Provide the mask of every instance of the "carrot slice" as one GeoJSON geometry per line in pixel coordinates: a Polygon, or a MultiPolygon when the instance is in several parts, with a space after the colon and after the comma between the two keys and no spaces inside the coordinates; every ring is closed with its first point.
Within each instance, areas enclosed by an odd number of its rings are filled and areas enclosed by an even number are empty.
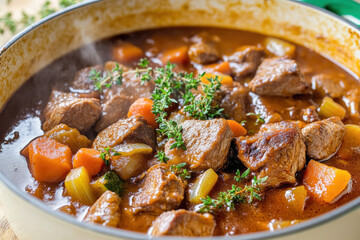
{"type": "Polygon", "coordinates": [[[211,82],[207,79],[211,78],[215,78],[217,75],[219,79],[221,84],[223,85],[227,85],[232,86],[233,82],[233,78],[231,76],[227,75],[217,74],[209,73],[205,73],[203,77],[201,78],[201,82],[205,84],[209,84],[211,82]]]}
{"type": "Polygon", "coordinates": [[[188,47],[186,46],[182,46],[177,48],[169,50],[164,53],[162,59],[162,61],[165,65],[168,61],[169,62],[176,64],[186,64],[188,61],[188,47]]]}
{"type": "Polygon", "coordinates": [[[100,153],[98,150],[90,148],[81,148],[75,155],[73,159],[73,167],[76,168],[83,166],[85,167],[90,176],[94,176],[98,174],[101,170],[104,164],[104,162],[100,157],[100,153]]]}
{"type": "Polygon", "coordinates": [[[71,161],[72,153],[69,147],[55,140],[44,137],[39,137],[30,143],[27,148],[29,156],[29,167],[31,172],[36,180],[44,182],[60,182],[64,180],[66,176],[71,170],[71,161]]]}
{"type": "Polygon", "coordinates": [[[139,98],[130,106],[127,117],[128,116],[129,117],[136,115],[139,115],[145,118],[146,120],[153,128],[157,128],[158,124],[156,122],[156,117],[152,112],[153,101],[151,99],[145,98],[139,98]]]}
{"type": "Polygon", "coordinates": [[[205,68],[206,71],[215,72],[221,73],[227,75],[231,75],[231,70],[230,66],[228,62],[219,62],[221,63],[209,64],[211,65],[206,65],[205,68]]]}
{"type": "Polygon", "coordinates": [[[130,63],[138,60],[144,55],[142,50],[138,47],[128,42],[122,42],[113,48],[113,58],[120,63],[130,63]]]}
{"type": "Polygon", "coordinates": [[[227,120],[228,124],[234,135],[234,137],[236,137],[243,136],[247,134],[247,130],[239,123],[233,120],[227,120]]]}
{"type": "Polygon", "coordinates": [[[330,203],[340,194],[345,190],[351,178],[349,171],[339,169],[334,167],[331,167],[313,160],[311,160],[308,165],[304,173],[303,182],[309,193],[311,197],[325,201],[325,202],[330,203]]]}

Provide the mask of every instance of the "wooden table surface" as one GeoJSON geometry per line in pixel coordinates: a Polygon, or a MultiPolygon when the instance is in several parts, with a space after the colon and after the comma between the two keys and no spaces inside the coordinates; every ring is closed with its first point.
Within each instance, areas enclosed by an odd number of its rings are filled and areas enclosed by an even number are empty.
{"type": "Polygon", "coordinates": [[[16,236],[15,235],[10,228],[8,224],[8,223],[5,218],[0,204],[0,240],[17,240],[16,236]]]}

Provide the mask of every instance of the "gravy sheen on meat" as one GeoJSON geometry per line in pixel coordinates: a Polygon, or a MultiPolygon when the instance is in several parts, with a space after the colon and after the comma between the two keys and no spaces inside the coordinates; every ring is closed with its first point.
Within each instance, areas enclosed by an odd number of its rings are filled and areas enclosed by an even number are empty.
{"type": "Polygon", "coordinates": [[[94,43],[100,62],[95,62],[90,58],[84,59],[82,52],[85,48],[79,49],[59,59],[35,75],[15,93],[0,114],[0,166],[10,170],[8,176],[20,189],[44,202],[48,207],[68,214],[83,222],[144,233],[154,238],[162,236],[208,237],[222,235],[232,235],[271,230],[271,226],[286,227],[326,213],[360,196],[360,95],[360,79],[336,63],[309,49],[283,40],[250,32],[227,29],[195,27],[177,27],[128,33],[94,43]],[[56,69],[66,69],[60,74],[56,74],[56,69]],[[37,89],[37,94],[32,94],[32,89],[37,89]]]}

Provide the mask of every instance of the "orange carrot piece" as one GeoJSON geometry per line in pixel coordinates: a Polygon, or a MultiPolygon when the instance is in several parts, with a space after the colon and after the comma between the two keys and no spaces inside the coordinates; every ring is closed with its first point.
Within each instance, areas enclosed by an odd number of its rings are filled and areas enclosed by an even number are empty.
{"type": "Polygon", "coordinates": [[[221,84],[223,85],[227,85],[232,86],[233,82],[233,78],[231,76],[227,75],[217,74],[209,73],[205,73],[203,77],[201,78],[201,82],[205,84],[209,84],[210,83],[208,79],[212,77],[213,78],[215,78],[217,75],[219,79],[221,84]]]}
{"type": "Polygon", "coordinates": [[[290,209],[294,212],[298,213],[302,213],[305,207],[305,203],[307,198],[307,192],[306,188],[302,185],[300,186],[288,189],[286,189],[283,193],[287,203],[287,207],[290,209]]]}
{"type": "Polygon", "coordinates": [[[234,135],[234,137],[236,137],[243,136],[247,134],[247,130],[239,123],[233,120],[227,120],[228,124],[234,135]]]}
{"type": "Polygon", "coordinates": [[[166,51],[163,55],[162,60],[163,64],[165,64],[168,62],[170,62],[176,64],[186,64],[188,61],[188,47],[186,46],[182,46],[180,47],[166,51]]]}
{"type": "Polygon", "coordinates": [[[322,200],[328,203],[330,203],[341,193],[345,190],[351,178],[349,171],[339,169],[334,167],[331,167],[313,160],[311,160],[308,165],[304,173],[303,182],[309,193],[311,197],[322,200]]]}
{"type": "Polygon", "coordinates": [[[230,66],[228,62],[219,62],[221,63],[209,64],[211,65],[206,65],[205,68],[206,71],[215,72],[221,73],[227,75],[231,75],[231,70],[230,66]]]}
{"type": "Polygon", "coordinates": [[[98,150],[90,148],[81,148],[75,155],[73,159],[73,166],[74,168],[78,168],[82,166],[84,166],[90,176],[94,176],[98,174],[101,170],[104,164],[104,162],[100,157],[100,153],[98,150]]]}
{"type": "Polygon", "coordinates": [[[71,163],[72,153],[69,147],[55,140],[44,137],[39,137],[30,143],[27,148],[29,156],[29,167],[31,172],[36,180],[44,182],[60,182],[64,180],[66,176],[71,170],[71,163]]]}
{"type": "Polygon", "coordinates": [[[122,42],[113,48],[113,57],[117,62],[122,63],[131,63],[131,62],[139,60],[144,55],[142,50],[138,47],[128,42],[122,42]]]}
{"type": "Polygon", "coordinates": [[[129,117],[136,115],[139,115],[145,118],[146,120],[153,128],[157,128],[158,124],[156,122],[156,117],[152,112],[153,101],[151,99],[145,98],[139,98],[130,106],[127,117],[128,116],[129,117]]]}

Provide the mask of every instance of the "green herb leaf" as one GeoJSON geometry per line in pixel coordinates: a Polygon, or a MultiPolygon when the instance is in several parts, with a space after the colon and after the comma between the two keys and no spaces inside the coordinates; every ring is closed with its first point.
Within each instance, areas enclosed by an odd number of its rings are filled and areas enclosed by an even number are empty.
{"type": "Polygon", "coordinates": [[[166,164],[169,159],[170,158],[166,157],[165,152],[161,151],[158,151],[156,155],[155,156],[158,160],[159,162],[164,163],[166,164]]]}
{"type": "Polygon", "coordinates": [[[191,172],[190,172],[185,168],[186,164],[187,163],[182,163],[175,165],[171,165],[170,168],[171,172],[172,172],[177,175],[182,179],[184,180],[192,178],[191,177],[191,172]]]}
{"type": "MultiPolygon", "coordinates": [[[[201,199],[202,203],[197,210],[198,212],[202,213],[213,212],[222,208],[224,208],[229,211],[235,209],[235,203],[242,203],[246,202],[251,203],[256,199],[260,201],[262,200],[260,192],[261,190],[261,185],[266,182],[268,177],[264,177],[259,179],[255,176],[253,177],[251,186],[246,185],[242,188],[233,184],[230,190],[223,192],[218,193],[217,199],[213,199],[208,196],[201,199]]],[[[235,176],[241,178],[242,176],[246,176],[249,174],[246,170],[241,176],[238,170],[235,176]]]]}

